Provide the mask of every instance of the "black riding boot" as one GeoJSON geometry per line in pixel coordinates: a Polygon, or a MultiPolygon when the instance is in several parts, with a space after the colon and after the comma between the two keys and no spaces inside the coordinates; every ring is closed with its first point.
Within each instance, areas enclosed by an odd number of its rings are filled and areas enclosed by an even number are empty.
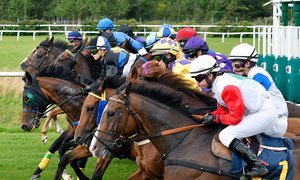
{"type": "Polygon", "coordinates": [[[232,151],[236,153],[240,156],[247,162],[248,166],[249,167],[250,167],[248,172],[246,172],[246,175],[248,175],[252,177],[262,176],[268,173],[268,171],[266,167],[260,162],[258,158],[255,154],[252,149],[248,148],[241,140],[235,138],[231,143],[229,147],[232,151]]]}

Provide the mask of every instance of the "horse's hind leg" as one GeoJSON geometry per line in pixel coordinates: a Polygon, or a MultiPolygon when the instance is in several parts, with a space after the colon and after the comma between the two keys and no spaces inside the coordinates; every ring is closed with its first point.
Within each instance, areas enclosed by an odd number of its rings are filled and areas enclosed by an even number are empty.
{"type": "Polygon", "coordinates": [[[36,179],[40,177],[40,175],[43,171],[48,165],[50,160],[51,160],[52,156],[60,147],[63,143],[67,141],[72,139],[73,138],[75,129],[74,128],[69,126],[54,142],[50,147],[48,151],[43,158],[40,163],[38,167],[35,171],[31,178],[32,179],[36,179]]]}
{"type": "Polygon", "coordinates": [[[88,158],[86,157],[91,157],[92,155],[86,147],[82,146],[77,146],[75,149],[65,155],[61,157],[54,179],[59,180],[62,175],[63,171],[68,164],[72,161],[74,161],[73,165],[72,163],[71,165],[75,172],[77,176],[81,178],[82,179],[87,178],[82,172],[79,168],[77,163],[79,159],[88,158]]]}

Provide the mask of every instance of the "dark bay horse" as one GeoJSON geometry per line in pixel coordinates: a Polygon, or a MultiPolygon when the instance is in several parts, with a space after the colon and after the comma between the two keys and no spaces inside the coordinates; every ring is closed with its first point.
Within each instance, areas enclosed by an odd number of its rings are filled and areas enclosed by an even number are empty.
{"type": "MultiPolygon", "coordinates": [[[[67,113],[69,122],[70,125],[67,128],[60,136],[51,146],[37,169],[33,174],[32,179],[35,179],[39,177],[41,172],[45,169],[49,162],[53,154],[64,144],[72,140],[77,122],[80,115],[80,111],[86,95],[82,90],[84,87],[83,85],[78,83],[50,77],[31,77],[30,74],[26,73],[26,79],[27,79],[23,94],[23,101],[22,124],[22,128],[26,131],[31,131],[35,126],[35,121],[42,116],[45,112],[46,108],[48,104],[57,104],[67,113]]],[[[78,176],[81,177],[86,178],[82,173],[78,167],[74,165],[73,168],[78,176]]],[[[61,75],[66,79],[69,75],[61,73],[61,75]]],[[[60,154],[64,154],[63,149],[60,154]]],[[[72,75],[70,71],[69,77],[72,75]]]]}
{"type": "MultiPolygon", "coordinates": [[[[171,91],[162,86],[151,87],[151,85],[135,86],[130,84],[121,92],[111,98],[105,111],[91,144],[90,149],[94,156],[105,158],[111,158],[113,152],[122,146],[122,142],[131,140],[129,137],[137,133],[151,139],[151,141],[164,158],[165,163],[164,176],[165,179],[176,179],[180,178],[189,179],[228,179],[239,177],[229,173],[230,167],[230,162],[226,160],[217,158],[212,152],[210,148],[213,137],[218,129],[211,127],[201,127],[182,106],[181,97],[182,92],[171,91]]],[[[299,179],[300,175],[300,167],[299,150],[294,150],[295,161],[294,166],[294,179],[299,179]]],[[[210,98],[202,94],[203,105],[198,107],[205,109],[209,106],[210,98]]]]}
{"type": "Polygon", "coordinates": [[[60,40],[54,41],[54,37],[50,38],[47,38],[43,41],[29,53],[29,55],[21,62],[20,67],[23,70],[31,74],[31,75],[36,74],[44,68],[51,64],[58,56],[68,48],[68,44],[65,42],[60,40]]]}
{"type": "MultiPolygon", "coordinates": [[[[76,129],[74,137],[80,144],[85,144],[89,145],[93,134],[94,129],[97,127],[96,119],[98,110],[98,106],[100,99],[107,99],[113,95],[116,88],[122,84],[122,80],[119,82],[115,82],[115,78],[106,78],[97,89],[92,89],[92,92],[90,92],[85,101],[82,108],[80,122],[76,129]],[[105,96],[100,97],[100,96],[105,91],[105,96]]],[[[138,171],[128,178],[131,179],[162,179],[163,162],[160,159],[160,155],[152,144],[148,143],[136,145],[136,143],[131,143],[130,147],[131,151],[128,155],[124,155],[123,151],[116,154],[117,157],[125,158],[126,157],[132,160],[136,160],[136,163],[139,167],[138,171]]],[[[59,179],[61,175],[62,171],[68,163],[77,159],[88,157],[92,156],[87,146],[78,146],[73,150],[69,153],[65,155],[59,163],[59,167],[57,171],[55,179],[59,179]]],[[[97,162],[97,166],[94,172],[92,179],[101,179],[103,175],[111,160],[112,159],[104,159],[98,158],[97,162]]]]}

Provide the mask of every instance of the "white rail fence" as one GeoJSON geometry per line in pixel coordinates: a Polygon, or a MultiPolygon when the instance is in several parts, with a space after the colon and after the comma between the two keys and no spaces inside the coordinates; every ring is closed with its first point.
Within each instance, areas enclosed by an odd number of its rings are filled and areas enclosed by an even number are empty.
{"type": "MultiPolygon", "coordinates": [[[[41,34],[47,34],[51,37],[54,34],[64,34],[67,38],[67,34],[73,29],[77,29],[85,36],[89,34],[97,35],[99,33],[96,31],[83,31],[83,27],[88,27],[91,25],[78,25],[74,24],[74,25],[61,24],[61,25],[50,24],[36,25],[39,27],[45,27],[49,30],[10,30],[5,28],[13,27],[17,28],[21,26],[17,25],[12,25],[0,24],[0,41],[4,40],[3,39],[4,33],[15,33],[17,37],[17,40],[19,40],[21,35],[24,34],[32,34],[33,41],[37,40],[36,39],[36,35],[41,34]],[[63,27],[64,30],[53,30],[58,27],[63,27]]],[[[226,37],[235,36],[239,36],[240,38],[240,42],[242,42],[244,34],[245,35],[254,35],[252,34],[256,32],[255,31],[249,32],[230,32],[230,28],[239,27],[246,27],[244,26],[226,26],[224,27],[228,28],[227,32],[214,32],[198,31],[198,35],[203,35],[204,39],[206,40],[207,35],[215,35],[220,36],[222,37],[221,41],[224,42],[225,38],[226,37]]],[[[137,27],[142,28],[143,28],[143,31],[135,32],[133,32],[137,35],[141,35],[145,36],[149,34],[151,32],[156,32],[152,30],[154,29],[158,30],[161,25],[137,25],[137,27]]],[[[185,27],[191,27],[197,30],[198,29],[204,29],[221,27],[222,26],[214,25],[173,25],[174,28],[177,29],[185,27]]],[[[254,29],[258,26],[245,26],[250,29],[254,29]]]]}

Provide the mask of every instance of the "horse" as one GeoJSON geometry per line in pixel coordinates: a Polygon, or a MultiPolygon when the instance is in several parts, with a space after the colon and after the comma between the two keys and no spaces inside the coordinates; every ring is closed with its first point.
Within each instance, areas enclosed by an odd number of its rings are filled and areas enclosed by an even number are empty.
{"type": "MultiPolygon", "coordinates": [[[[118,87],[123,83],[114,83],[114,78],[106,78],[101,84],[98,89],[92,90],[87,97],[83,105],[81,115],[80,122],[78,126],[75,131],[74,140],[82,144],[86,144],[88,145],[93,133],[93,130],[97,127],[96,120],[98,109],[98,105],[101,97],[99,95],[106,91],[106,96],[101,99],[106,99],[110,97],[114,93],[115,89],[110,89],[118,87]]],[[[162,179],[163,164],[157,151],[151,143],[144,143],[142,146],[141,143],[130,143],[129,149],[131,149],[130,153],[125,153],[125,154],[129,154],[127,157],[132,160],[136,160],[136,164],[137,164],[139,168],[129,179],[162,179]]],[[[69,162],[80,158],[93,156],[85,145],[77,147],[69,153],[65,155],[59,163],[59,167],[56,174],[55,179],[59,179],[61,175],[62,171],[69,162]]],[[[104,172],[108,165],[109,165],[110,159],[103,159],[99,158],[97,161],[97,166],[94,172],[92,179],[98,179],[102,178],[104,172]]],[[[126,158],[123,151],[116,154],[117,157],[126,158]]]]}
{"type": "MultiPolygon", "coordinates": [[[[79,83],[73,82],[68,81],[51,77],[35,77],[26,72],[26,79],[27,79],[23,94],[22,127],[21,125],[22,129],[26,131],[30,131],[35,128],[37,119],[41,117],[45,114],[46,107],[50,104],[57,104],[67,113],[69,122],[70,125],[67,128],[60,136],[51,146],[46,154],[48,154],[42,160],[39,166],[32,176],[32,180],[40,177],[41,172],[45,169],[49,162],[52,156],[62,145],[69,141],[73,139],[73,137],[77,121],[80,116],[80,110],[86,96],[86,94],[82,90],[85,86],[79,83]]],[[[78,176],[81,177],[86,178],[77,166],[73,165],[73,168],[78,176]]],[[[68,79],[73,75],[69,71],[69,75],[61,73],[59,78],[63,78],[68,79]]],[[[61,149],[60,156],[68,149],[61,149]]],[[[50,76],[51,71],[48,72],[47,76],[50,76]]],[[[56,75],[60,73],[56,73],[55,77],[56,75]]]]}
{"type": "Polygon", "coordinates": [[[29,55],[21,62],[20,67],[23,70],[31,74],[31,75],[39,73],[39,71],[50,65],[56,58],[58,56],[64,51],[68,48],[68,44],[65,42],[60,40],[54,41],[54,37],[49,38],[51,39],[47,38],[43,41],[29,53],[29,55]]]}
{"type": "MultiPolygon", "coordinates": [[[[151,85],[135,86],[129,82],[125,89],[110,98],[108,105],[102,117],[101,122],[97,129],[91,145],[90,150],[95,157],[100,157],[108,160],[116,150],[121,147],[123,142],[139,139],[149,138],[154,145],[161,154],[165,164],[164,175],[164,179],[175,179],[181,177],[188,179],[224,179],[239,178],[239,176],[229,173],[229,168],[230,162],[224,159],[220,159],[215,156],[210,149],[210,144],[218,129],[211,127],[202,127],[201,121],[198,123],[182,105],[181,92],[171,91],[162,85],[151,87],[151,85]],[[142,137],[133,138],[130,136],[139,133],[142,137]]],[[[294,178],[299,180],[300,158],[300,150],[294,151],[295,160],[294,169],[294,178]]],[[[206,102],[211,98],[199,93],[203,104],[199,108],[205,109],[210,105],[206,102]]],[[[282,170],[282,176],[286,175],[282,170]]],[[[184,85],[182,88],[188,87],[184,85]]]]}

